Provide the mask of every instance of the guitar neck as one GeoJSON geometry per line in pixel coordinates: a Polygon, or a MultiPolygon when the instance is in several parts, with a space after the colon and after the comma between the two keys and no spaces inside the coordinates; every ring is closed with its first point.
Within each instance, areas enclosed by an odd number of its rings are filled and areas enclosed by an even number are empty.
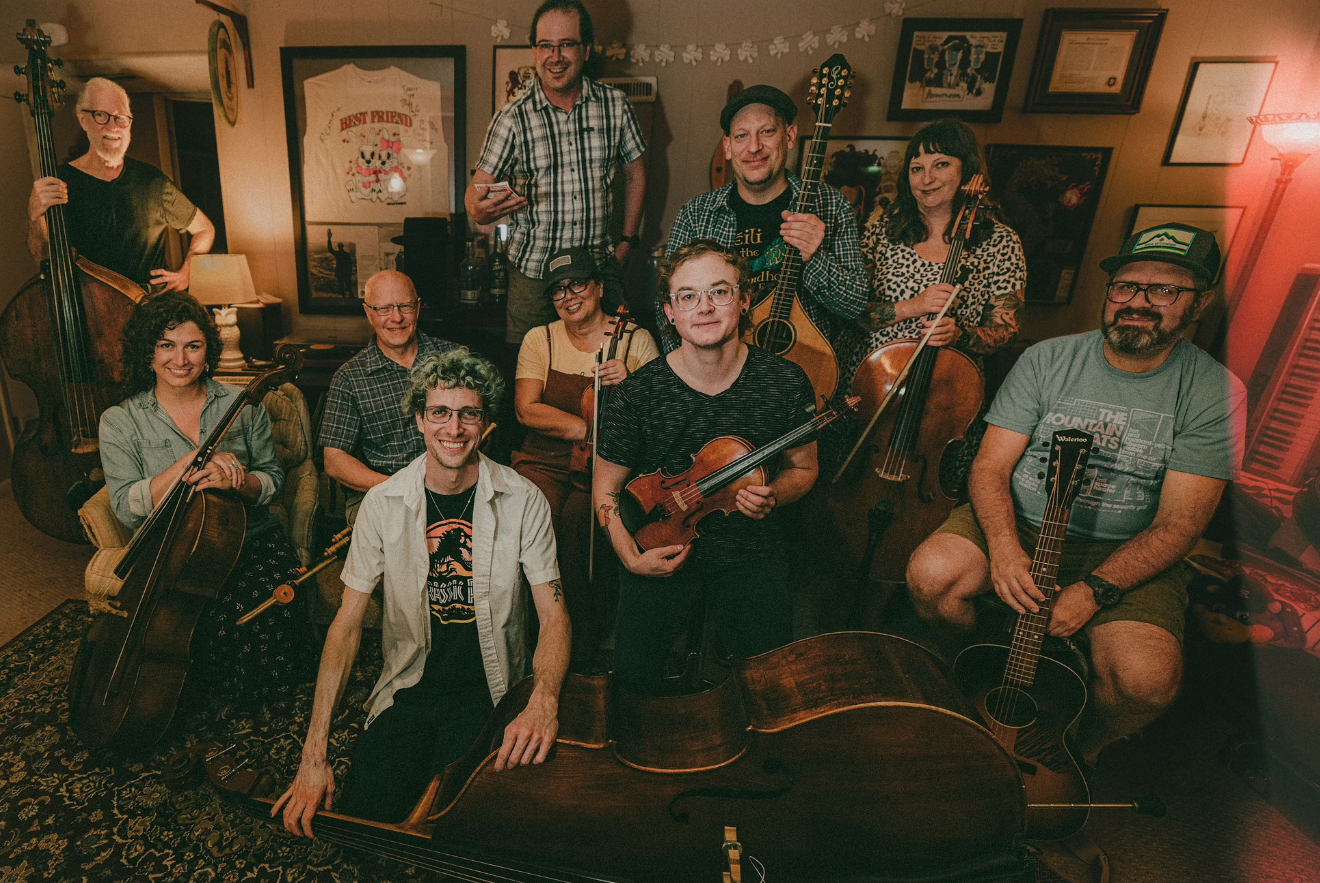
{"type": "Polygon", "coordinates": [[[1038,612],[1027,611],[1019,616],[1012,640],[1005,679],[1014,686],[1027,687],[1034,682],[1037,665],[1050,620],[1052,604],[1057,594],[1057,572],[1065,538],[1070,509],[1057,506],[1047,506],[1030,569],[1030,574],[1035,584],[1044,595],[1044,600],[1038,603],[1038,612]]]}
{"type": "MultiPolygon", "coordinates": [[[[790,206],[790,211],[795,214],[804,213],[816,214],[818,210],[818,190],[823,171],[823,162],[832,125],[830,121],[817,120],[803,163],[800,188],[790,206]]],[[[773,295],[770,313],[777,318],[787,319],[791,312],[793,302],[799,289],[804,266],[800,253],[796,248],[788,246],[781,263],[773,295]]]]}

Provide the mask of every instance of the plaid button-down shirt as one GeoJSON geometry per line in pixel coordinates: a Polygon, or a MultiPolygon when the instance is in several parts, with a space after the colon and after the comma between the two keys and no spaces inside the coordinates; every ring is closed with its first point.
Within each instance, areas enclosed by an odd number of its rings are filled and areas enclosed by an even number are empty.
{"type": "Polygon", "coordinates": [[[512,216],[508,254],[514,265],[529,278],[540,279],[549,256],[562,248],[577,246],[589,248],[599,260],[612,251],[609,229],[613,201],[612,186],[620,166],[641,157],[646,145],[628,99],[621,91],[583,77],[581,96],[567,114],[549,102],[539,83],[503,107],[492,119],[477,168],[500,180],[508,180],[514,192],[527,198],[528,206],[512,216]]]}
{"type": "MultiPolygon", "coordinates": [[[[344,450],[381,474],[392,475],[425,452],[425,439],[417,430],[414,417],[402,412],[402,400],[408,386],[410,370],[384,355],[374,337],[367,347],[339,368],[333,376],[327,396],[318,439],[318,445],[344,450]]],[[[432,352],[441,352],[454,348],[456,344],[432,338],[418,331],[418,359],[432,352]]]]}
{"type": "MultiPolygon", "coordinates": [[[[831,315],[850,321],[861,313],[870,297],[871,289],[861,252],[859,234],[851,204],[836,188],[823,183],[817,185],[815,215],[825,223],[824,239],[816,253],[803,267],[801,300],[804,310],[821,331],[833,342],[837,334],[837,323],[831,323],[831,315]]],[[[735,186],[734,182],[691,199],[681,208],[672,226],[666,246],[666,255],[695,239],[708,237],[732,249],[739,231],[737,216],[729,204],[729,196],[735,186]]],[[[802,185],[800,178],[788,173],[787,179],[795,200],[802,185]]],[[[657,294],[657,318],[661,328],[669,322],[663,312],[663,298],[657,294]]],[[[661,336],[667,352],[678,345],[666,336],[661,336]]]]}

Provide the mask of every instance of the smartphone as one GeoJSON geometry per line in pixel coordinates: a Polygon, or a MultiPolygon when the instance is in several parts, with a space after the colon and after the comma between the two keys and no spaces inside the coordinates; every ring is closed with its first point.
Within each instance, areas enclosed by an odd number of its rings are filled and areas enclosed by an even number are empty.
{"type": "Polygon", "coordinates": [[[506,182],[497,182],[490,184],[484,184],[478,183],[474,186],[480,191],[485,191],[485,198],[493,198],[500,197],[507,192],[512,192],[510,185],[506,182]]]}

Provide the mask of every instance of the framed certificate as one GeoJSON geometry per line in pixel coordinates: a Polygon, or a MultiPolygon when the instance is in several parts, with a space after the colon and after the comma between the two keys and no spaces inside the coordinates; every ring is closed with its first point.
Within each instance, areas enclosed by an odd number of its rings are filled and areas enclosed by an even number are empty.
{"type": "Polygon", "coordinates": [[[1260,113],[1277,65],[1274,59],[1193,60],[1163,161],[1163,165],[1239,165],[1244,161],[1255,127],[1247,118],[1260,113]]]}
{"type": "Polygon", "coordinates": [[[1147,80],[1167,12],[1162,9],[1120,9],[1114,10],[1046,9],[1024,108],[1026,112],[1051,113],[1135,114],[1139,111],[1147,80]]]}

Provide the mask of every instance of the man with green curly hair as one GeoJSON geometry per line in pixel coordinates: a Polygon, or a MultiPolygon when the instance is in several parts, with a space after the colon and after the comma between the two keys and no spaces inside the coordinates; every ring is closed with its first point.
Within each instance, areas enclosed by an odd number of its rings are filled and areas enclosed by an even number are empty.
{"type": "Polygon", "coordinates": [[[505,387],[489,361],[460,348],[422,356],[413,368],[402,404],[425,441],[425,453],[381,484],[370,489],[362,502],[342,578],[346,587],[343,603],[328,631],[320,668],[309,731],[296,780],[273,808],[291,832],[312,837],[311,821],[318,807],[330,808],[335,786],[327,751],[330,724],[358,649],[367,600],[383,579],[383,671],[367,703],[369,717],[357,745],[339,812],[375,821],[398,822],[408,815],[433,777],[470,748],[504,694],[528,673],[525,645],[527,582],[541,627],[531,665],[535,685],[526,706],[505,730],[494,769],[544,761],[557,733],[558,696],[568,665],[571,629],[564,605],[549,504],[533,483],[483,456],[478,448],[505,387]]]}

